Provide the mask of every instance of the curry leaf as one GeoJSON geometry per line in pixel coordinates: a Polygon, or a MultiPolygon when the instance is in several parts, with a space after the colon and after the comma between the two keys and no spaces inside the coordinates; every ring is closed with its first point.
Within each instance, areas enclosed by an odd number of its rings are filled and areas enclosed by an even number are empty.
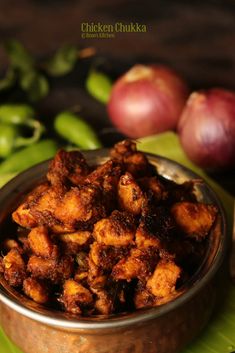
{"type": "Polygon", "coordinates": [[[6,90],[10,88],[15,84],[16,78],[15,71],[13,69],[9,68],[4,77],[0,79],[0,91],[2,91],[6,90]]]}
{"type": "Polygon", "coordinates": [[[20,84],[21,88],[26,92],[28,96],[31,101],[35,101],[39,100],[43,98],[48,94],[49,90],[49,85],[48,81],[46,77],[40,73],[32,70],[32,71],[27,72],[21,77],[20,84]]]}
{"type": "Polygon", "coordinates": [[[25,71],[32,70],[33,67],[35,63],[33,58],[31,55],[19,41],[13,39],[8,41],[5,44],[5,48],[10,60],[12,67],[17,69],[21,71],[25,71]]]}
{"type": "Polygon", "coordinates": [[[61,76],[66,74],[73,70],[74,67],[76,63],[78,56],[78,51],[76,46],[70,45],[65,45],[56,52],[52,58],[48,60],[48,61],[45,65],[45,71],[52,76],[61,76]]]}
{"type": "Polygon", "coordinates": [[[44,67],[47,73],[52,76],[61,76],[66,74],[73,70],[74,67],[76,63],[78,56],[78,51],[76,46],[66,45],[65,45],[56,52],[53,57],[46,62],[44,67]]]}

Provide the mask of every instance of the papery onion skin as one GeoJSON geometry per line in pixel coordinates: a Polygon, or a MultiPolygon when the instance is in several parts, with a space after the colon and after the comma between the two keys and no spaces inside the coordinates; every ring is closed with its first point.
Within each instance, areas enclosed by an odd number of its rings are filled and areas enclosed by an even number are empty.
{"type": "Polygon", "coordinates": [[[124,134],[132,138],[138,138],[162,132],[168,130],[175,129],[184,105],[188,96],[188,88],[185,82],[172,70],[167,67],[158,65],[136,65],[116,81],[113,87],[108,105],[108,112],[111,120],[116,127],[124,134]]]}
{"type": "Polygon", "coordinates": [[[191,94],[182,113],[178,127],[178,131],[181,143],[186,153],[191,160],[202,168],[216,170],[233,168],[235,165],[235,92],[230,91],[220,88],[216,88],[208,90],[196,92],[191,94]]]}

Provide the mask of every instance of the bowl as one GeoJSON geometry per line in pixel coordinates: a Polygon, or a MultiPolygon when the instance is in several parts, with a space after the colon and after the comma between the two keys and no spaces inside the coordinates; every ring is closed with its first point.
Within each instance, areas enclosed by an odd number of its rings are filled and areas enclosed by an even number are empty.
{"type": "MultiPolygon", "coordinates": [[[[227,240],[225,215],[217,196],[206,183],[202,182],[196,185],[196,193],[198,200],[216,205],[219,210],[219,216],[209,236],[207,255],[201,266],[188,283],[187,289],[183,290],[182,294],[172,301],[160,306],[147,309],[142,309],[135,312],[104,317],[77,318],[65,313],[46,308],[32,301],[10,287],[1,275],[0,282],[1,323],[4,330],[11,340],[16,344],[26,353],[66,353],[70,352],[79,353],[177,353],[200,332],[208,321],[214,306],[216,297],[216,288],[215,281],[225,253],[227,240]]],[[[7,217],[18,205],[25,194],[37,184],[45,179],[49,161],[46,161],[31,168],[17,176],[0,190],[0,232],[7,217]]],[[[162,176],[180,183],[192,179],[201,179],[198,175],[174,161],[155,155],[147,154],[150,161],[162,176]]],[[[108,158],[108,149],[83,152],[90,165],[104,163],[108,158]]]]}

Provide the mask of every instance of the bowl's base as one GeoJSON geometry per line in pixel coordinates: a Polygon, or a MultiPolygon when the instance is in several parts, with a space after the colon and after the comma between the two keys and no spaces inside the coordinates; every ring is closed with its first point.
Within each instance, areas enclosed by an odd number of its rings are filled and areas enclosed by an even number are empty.
{"type": "Polygon", "coordinates": [[[212,310],[215,300],[215,290],[210,284],[194,298],[182,306],[174,310],[163,316],[136,326],[129,327],[118,329],[113,329],[95,330],[88,332],[88,330],[76,330],[60,329],[37,322],[22,315],[11,309],[4,304],[1,305],[1,322],[4,330],[10,339],[26,353],[132,353],[177,353],[190,341],[195,337],[204,326],[208,320],[212,310]]]}

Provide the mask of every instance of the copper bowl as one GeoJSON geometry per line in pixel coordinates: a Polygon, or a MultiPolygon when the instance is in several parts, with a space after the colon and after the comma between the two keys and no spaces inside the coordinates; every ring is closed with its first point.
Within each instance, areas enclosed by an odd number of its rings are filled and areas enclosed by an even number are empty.
{"type": "MultiPolygon", "coordinates": [[[[8,286],[4,278],[0,278],[1,321],[2,327],[11,340],[16,344],[26,353],[70,353],[174,353],[178,352],[199,333],[207,322],[214,306],[216,297],[215,279],[225,254],[227,241],[225,215],[218,198],[206,183],[202,182],[196,186],[196,193],[199,201],[215,204],[219,210],[219,216],[209,238],[207,254],[203,263],[179,296],[172,301],[158,307],[138,310],[133,313],[122,314],[105,317],[77,318],[62,312],[50,310],[28,299],[8,286]]],[[[16,177],[0,190],[0,229],[8,216],[17,206],[25,194],[38,183],[44,180],[48,166],[48,160],[27,170],[16,177]]],[[[151,163],[157,167],[159,173],[168,178],[180,183],[190,179],[201,179],[198,175],[177,163],[159,156],[147,154],[151,163]]],[[[94,164],[103,163],[108,157],[108,150],[104,149],[84,153],[89,163],[94,164]]]]}

